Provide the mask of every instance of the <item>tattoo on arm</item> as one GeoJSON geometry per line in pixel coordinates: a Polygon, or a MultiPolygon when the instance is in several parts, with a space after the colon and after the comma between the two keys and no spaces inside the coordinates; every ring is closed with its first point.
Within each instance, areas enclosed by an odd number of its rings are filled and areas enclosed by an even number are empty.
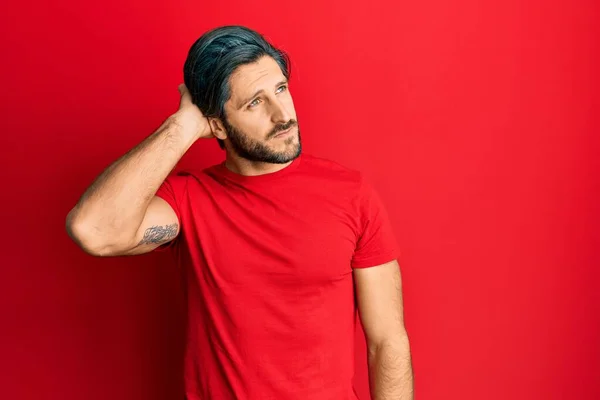
{"type": "Polygon", "coordinates": [[[147,229],[146,230],[142,239],[138,245],[149,244],[158,244],[167,242],[173,239],[177,235],[178,224],[172,224],[164,226],[153,226],[147,229]]]}

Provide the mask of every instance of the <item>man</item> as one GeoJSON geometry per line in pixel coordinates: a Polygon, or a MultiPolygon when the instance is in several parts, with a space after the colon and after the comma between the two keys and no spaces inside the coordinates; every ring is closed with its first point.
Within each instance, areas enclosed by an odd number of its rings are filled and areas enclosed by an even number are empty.
{"type": "Polygon", "coordinates": [[[179,108],[159,129],[99,175],[67,217],[67,231],[80,247],[94,256],[120,256],[172,249],[185,275],[188,319],[185,365],[185,387],[188,400],[243,399],[265,399],[340,400],[357,398],[352,385],[355,322],[357,309],[367,337],[370,386],[373,400],[412,399],[413,385],[409,340],[404,326],[400,276],[395,241],[385,211],[375,192],[358,173],[330,161],[302,154],[300,130],[289,88],[289,62],[287,56],[267,42],[260,34],[241,26],[227,26],[205,33],[191,48],[186,61],[179,108]],[[215,138],[226,152],[226,161],[202,171],[170,174],[178,161],[198,139],[215,138]]]}

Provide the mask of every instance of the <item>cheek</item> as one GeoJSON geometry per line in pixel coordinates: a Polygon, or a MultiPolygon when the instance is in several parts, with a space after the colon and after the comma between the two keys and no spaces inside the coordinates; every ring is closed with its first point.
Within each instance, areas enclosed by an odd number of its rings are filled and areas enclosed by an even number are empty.
{"type": "Polygon", "coordinates": [[[295,113],[295,109],[293,100],[291,96],[288,96],[285,101],[286,106],[289,112],[292,113],[293,118],[295,119],[296,115],[295,113]]]}
{"type": "Polygon", "coordinates": [[[242,119],[238,122],[238,126],[241,131],[246,135],[253,139],[258,140],[262,140],[273,128],[269,118],[266,114],[261,115],[262,114],[257,113],[251,117],[246,117],[242,119]]]}

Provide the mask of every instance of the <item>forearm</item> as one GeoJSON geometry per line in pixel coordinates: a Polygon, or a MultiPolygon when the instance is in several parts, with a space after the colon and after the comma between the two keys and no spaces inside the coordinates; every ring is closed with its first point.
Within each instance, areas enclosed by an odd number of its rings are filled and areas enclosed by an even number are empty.
{"type": "Polygon", "coordinates": [[[196,139],[185,134],[172,116],[162,124],[159,129],[111,165],[96,178],[67,217],[67,226],[72,235],[84,236],[83,239],[101,242],[108,240],[118,240],[127,235],[134,235],[142,221],[149,203],[162,183],[196,139]]]}
{"type": "Polygon", "coordinates": [[[414,385],[409,341],[407,336],[393,342],[388,342],[377,345],[369,345],[368,350],[369,377],[372,400],[413,400],[414,385]]]}

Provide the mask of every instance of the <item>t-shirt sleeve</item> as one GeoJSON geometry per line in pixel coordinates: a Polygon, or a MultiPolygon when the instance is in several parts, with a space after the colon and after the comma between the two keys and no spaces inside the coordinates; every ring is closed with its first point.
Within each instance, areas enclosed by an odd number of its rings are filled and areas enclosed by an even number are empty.
{"type": "Polygon", "coordinates": [[[183,226],[181,208],[181,204],[187,190],[187,179],[185,175],[181,174],[171,174],[166,178],[157,191],[155,195],[166,201],[171,207],[175,213],[178,219],[180,227],[179,234],[177,238],[154,249],[154,251],[163,251],[173,247],[179,240],[179,238],[182,234],[183,230],[183,226]]]}
{"type": "Polygon", "coordinates": [[[383,204],[378,194],[372,186],[367,182],[363,178],[360,186],[358,199],[359,215],[359,236],[351,264],[353,268],[363,268],[377,266],[395,260],[398,256],[398,251],[397,244],[386,209],[383,204]]]}

